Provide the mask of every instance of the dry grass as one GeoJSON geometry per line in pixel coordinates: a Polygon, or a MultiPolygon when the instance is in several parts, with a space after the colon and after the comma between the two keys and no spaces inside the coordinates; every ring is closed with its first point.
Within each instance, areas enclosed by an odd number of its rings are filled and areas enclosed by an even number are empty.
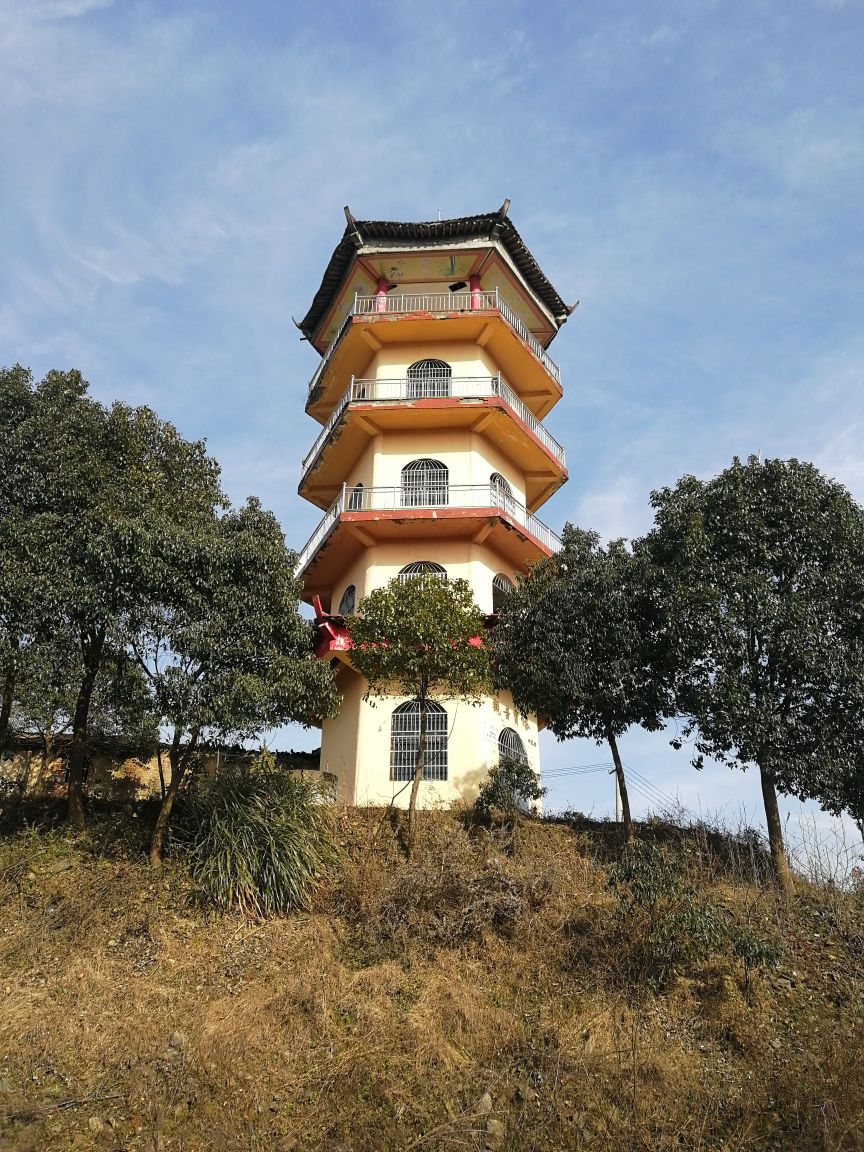
{"type": "Polygon", "coordinates": [[[468,828],[455,816],[426,814],[416,861],[408,865],[388,824],[375,836],[380,814],[356,813],[341,820],[343,870],[311,913],[260,922],[204,912],[197,904],[181,861],[154,880],[131,822],[103,816],[90,839],[75,841],[61,831],[8,832],[0,847],[0,1148],[11,1149],[232,1150],[531,1149],[856,1150],[864,1150],[864,1063],[860,1058],[864,1008],[864,906],[860,897],[803,884],[786,904],[769,887],[746,882],[724,863],[730,852],[701,838],[699,851],[685,851],[687,836],[665,835],[714,907],[782,950],[781,965],[745,979],[741,960],[724,947],[682,969],[661,993],[640,981],[607,874],[615,849],[608,828],[548,824],[523,827],[515,848],[493,830],[468,828]]]}

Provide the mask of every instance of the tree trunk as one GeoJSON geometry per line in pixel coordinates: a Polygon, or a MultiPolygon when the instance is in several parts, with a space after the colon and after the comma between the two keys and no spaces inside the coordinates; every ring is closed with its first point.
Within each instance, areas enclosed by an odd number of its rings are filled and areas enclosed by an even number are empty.
{"type": "Polygon", "coordinates": [[[165,837],[167,833],[174,804],[192,756],[197,746],[200,729],[193,730],[187,747],[180,754],[180,728],[175,730],[169,755],[171,777],[163,797],[151,837],[149,856],[151,866],[158,871],[162,866],[162,856],[165,837]]]}
{"type": "Polygon", "coordinates": [[[158,742],[157,743],[156,755],[160,787],[160,801],[164,801],[166,794],[166,787],[164,771],[161,752],[161,748],[158,742]]]}
{"type": "Polygon", "coordinates": [[[420,725],[414,777],[410,797],[409,806],[408,853],[409,859],[413,854],[416,839],[417,819],[416,811],[417,799],[422,778],[424,765],[427,723],[426,700],[426,688],[424,683],[419,699],[420,707],[420,725]]]}
{"type": "Polygon", "coordinates": [[[14,663],[10,663],[6,670],[3,681],[2,696],[0,700],[0,752],[5,748],[8,736],[9,722],[11,713],[16,676],[16,669],[14,663]]]}
{"type": "Polygon", "coordinates": [[[776,881],[783,892],[787,893],[792,890],[792,874],[787,861],[775,785],[769,772],[760,766],[760,778],[766,818],[771,858],[776,881]]]}
{"type": "Polygon", "coordinates": [[[72,738],[69,755],[67,816],[71,824],[79,830],[85,827],[85,813],[83,795],[84,764],[87,750],[87,726],[93,690],[100,665],[105,641],[105,630],[101,629],[82,645],[84,651],[85,673],[77,698],[72,729],[72,738]]]}
{"type": "Polygon", "coordinates": [[[607,725],[606,730],[607,739],[612,753],[619,793],[621,798],[622,818],[626,847],[632,846],[634,835],[628,794],[624,771],[615,736],[611,726],[607,725]]]}

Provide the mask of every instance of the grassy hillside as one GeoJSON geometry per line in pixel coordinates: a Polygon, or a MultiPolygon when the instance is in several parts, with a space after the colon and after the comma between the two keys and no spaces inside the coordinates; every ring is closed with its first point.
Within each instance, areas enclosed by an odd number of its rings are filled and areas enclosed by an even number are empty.
{"type": "Polygon", "coordinates": [[[345,856],[335,883],[318,891],[314,911],[260,924],[202,910],[179,859],[157,880],[143,862],[144,819],[107,813],[78,842],[47,826],[7,829],[0,844],[0,1143],[3,1149],[291,1150],[468,1149],[864,1149],[864,898],[804,885],[785,903],[760,878],[764,859],[755,844],[658,827],[640,829],[650,866],[615,874],[618,846],[609,825],[536,824],[521,828],[518,840],[489,828],[466,829],[456,815],[424,815],[417,859],[406,863],[393,830],[376,812],[344,816],[339,827],[345,856]]]}

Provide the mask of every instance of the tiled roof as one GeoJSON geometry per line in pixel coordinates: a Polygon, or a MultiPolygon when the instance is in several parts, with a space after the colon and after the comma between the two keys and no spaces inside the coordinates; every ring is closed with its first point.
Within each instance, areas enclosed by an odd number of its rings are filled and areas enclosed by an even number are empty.
{"type": "Polygon", "coordinates": [[[428,222],[361,221],[354,218],[346,206],[345,212],[348,222],[344,233],[329,261],[320,286],[306,315],[297,325],[308,338],[312,338],[338,291],[358,247],[369,244],[414,244],[427,242],[436,246],[468,239],[486,238],[500,241],[524,280],[546,307],[560,328],[572,310],[562,299],[544,274],[507,215],[508,200],[501,209],[492,213],[428,222]]]}

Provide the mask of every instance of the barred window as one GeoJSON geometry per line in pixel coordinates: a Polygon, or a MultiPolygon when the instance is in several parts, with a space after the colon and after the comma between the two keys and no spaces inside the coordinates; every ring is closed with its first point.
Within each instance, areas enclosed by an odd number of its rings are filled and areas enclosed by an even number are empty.
{"type": "Polygon", "coordinates": [[[509,593],[513,591],[514,587],[513,583],[507,575],[503,573],[498,573],[493,577],[492,586],[493,612],[498,613],[501,609],[509,593]]]}
{"type": "Polygon", "coordinates": [[[490,489],[491,501],[493,505],[507,509],[512,506],[514,500],[512,488],[506,478],[497,472],[493,472],[490,477],[490,489]]]}
{"type": "MultiPolygon", "coordinates": [[[[412,779],[415,771],[419,744],[420,724],[420,703],[416,699],[398,706],[392,713],[391,728],[390,778],[394,781],[408,781],[412,779]]],[[[432,701],[426,701],[426,737],[424,753],[423,781],[446,781],[448,768],[447,750],[448,728],[448,718],[444,707],[432,701]]]]}
{"type": "Polygon", "coordinates": [[[499,759],[505,757],[528,764],[528,757],[523,742],[518,733],[510,728],[503,728],[498,737],[499,759]]]}
{"type": "Polygon", "coordinates": [[[448,468],[442,462],[426,457],[409,462],[402,470],[402,507],[430,507],[447,506],[449,497],[449,477],[448,468]]]}
{"type": "Polygon", "coordinates": [[[401,569],[398,575],[399,581],[403,582],[420,577],[429,578],[437,578],[447,581],[447,570],[438,563],[424,560],[412,562],[401,569]]]}
{"type": "Polygon", "coordinates": [[[407,369],[407,395],[409,399],[450,397],[451,392],[452,369],[448,363],[435,359],[426,359],[414,363],[407,369]]]}
{"type": "Polygon", "coordinates": [[[351,614],[354,610],[356,602],[356,589],[355,585],[351,584],[346,587],[341,598],[339,606],[339,614],[344,615],[351,614]]]}

